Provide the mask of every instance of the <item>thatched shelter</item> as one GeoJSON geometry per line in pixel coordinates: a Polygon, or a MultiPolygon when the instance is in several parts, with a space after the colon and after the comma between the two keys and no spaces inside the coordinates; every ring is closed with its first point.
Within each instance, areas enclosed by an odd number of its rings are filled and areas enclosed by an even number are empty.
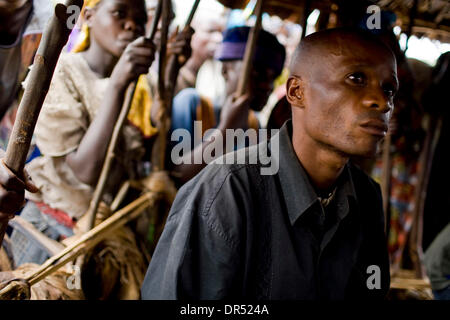
{"type": "MultiPolygon", "coordinates": [[[[303,24],[306,18],[305,12],[308,13],[315,9],[321,10],[321,18],[318,23],[325,24],[332,23],[338,25],[346,25],[354,23],[364,15],[367,6],[375,4],[379,6],[382,10],[391,10],[398,16],[397,24],[401,27],[403,32],[420,36],[425,36],[445,42],[450,42],[450,2],[446,0],[265,0],[263,11],[271,14],[275,14],[281,18],[286,19],[303,24]],[[334,15],[338,17],[337,21],[330,21],[329,17],[334,15]]],[[[231,8],[244,8],[249,2],[249,0],[219,0],[224,5],[231,8]]]]}

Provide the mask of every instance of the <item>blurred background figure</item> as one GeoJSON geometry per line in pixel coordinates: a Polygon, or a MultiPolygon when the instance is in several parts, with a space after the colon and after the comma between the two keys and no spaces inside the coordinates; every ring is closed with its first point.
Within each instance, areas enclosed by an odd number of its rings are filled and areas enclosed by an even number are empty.
{"type": "Polygon", "coordinates": [[[52,14],[53,4],[51,0],[0,0],[0,121],[0,148],[6,150],[7,145],[16,114],[20,95],[20,82],[24,80],[38,47],[45,25],[52,14]]]}
{"type": "Polygon", "coordinates": [[[268,102],[261,112],[257,115],[262,125],[268,129],[280,129],[286,120],[291,119],[291,108],[285,97],[286,95],[286,85],[285,85],[289,75],[289,67],[292,55],[296,47],[300,40],[302,29],[299,25],[289,21],[283,21],[276,17],[267,17],[266,22],[267,28],[276,35],[281,44],[286,48],[286,58],[284,67],[282,73],[275,81],[274,86],[274,90],[269,98],[268,102]]]}
{"type": "Polygon", "coordinates": [[[432,289],[435,300],[450,300],[450,224],[448,224],[438,235],[433,241],[426,252],[425,259],[425,265],[427,270],[427,274],[430,279],[432,289]]]}
{"type": "MultiPolygon", "coordinates": [[[[192,54],[190,58],[181,69],[177,80],[177,84],[175,94],[186,88],[195,88],[197,84],[197,80],[200,70],[206,62],[211,62],[215,52],[222,40],[222,33],[224,29],[224,20],[220,17],[208,17],[204,12],[201,16],[197,14],[193,22],[193,27],[195,31],[191,41],[192,54]]],[[[209,82],[210,89],[214,89],[214,82],[209,82]]]]}
{"type": "MultiPolygon", "coordinates": [[[[247,25],[228,29],[224,33],[224,37],[215,54],[215,58],[222,62],[222,75],[226,82],[226,100],[223,104],[219,98],[212,100],[202,96],[193,88],[187,88],[181,91],[174,99],[172,110],[172,122],[171,131],[178,129],[186,129],[192,138],[190,144],[191,151],[187,154],[172,156],[179,156],[183,158],[188,158],[196,154],[202,153],[202,148],[209,143],[207,139],[202,143],[201,139],[195,139],[195,137],[202,137],[208,129],[216,128],[223,132],[223,143],[226,144],[225,129],[259,129],[260,125],[255,113],[261,110],[266,104],[269,97],[273,90],[274,81],[282,72],[285,59],[285,48],[278,41],[274,35],[264,30],[260,30],[256,45],[248,87],[242,97],[235,96],[242,68],[244,56],[250,29],[247,25]],[[195,125],[195,121],[201,121],[201,128],[195,125]]],[[[185,164],[175,165],[173,170],[176,178],[183,183],[187,181],[200,171],[207,163],[185,164]]],[[[172,141],[171,148],[179,142],[172,141]]],[[[238,145],[237,148],[244,147],[238,145]]]]}

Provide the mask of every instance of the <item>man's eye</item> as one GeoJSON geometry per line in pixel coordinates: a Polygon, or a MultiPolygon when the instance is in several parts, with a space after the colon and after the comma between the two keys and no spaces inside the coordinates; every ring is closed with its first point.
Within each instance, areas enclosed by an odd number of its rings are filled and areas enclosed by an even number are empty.
{"type": "Polygon", "coordinates": [[[391,98],[395,96],[397,90],[392,86],[391,85],[387,85],[383,87],[383,90],[387,97],[391,98]]]}
{"type": "Polygon", "coordinates": [[[352,82],[356,84],[361,85],[365,84],[366,80],[364,73],[358,72],[356,73],[350,74],[348,77],[352,82]]]}

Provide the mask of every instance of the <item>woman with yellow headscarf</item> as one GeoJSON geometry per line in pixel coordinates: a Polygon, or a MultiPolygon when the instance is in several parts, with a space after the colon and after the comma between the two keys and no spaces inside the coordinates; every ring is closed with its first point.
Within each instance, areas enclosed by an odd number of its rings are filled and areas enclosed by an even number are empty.
{"type": "MultiPolygon", "coordinates": [[[[110,204],[122,182],[128,179],[138,179],[142,173],[141,166],[145,152],[145,138],[155,135],[156,129],[151,126],[150,117],[151,100],[148,85],[145,78],[139,76],[147,73],[154,58],[155,45],[143,37],[147,18],[144,0],[86,0],[83,12],[82,38],[75,51],[62,54],[59,60],[35,130],[36,142],[42,154],[28,165],[27,169],[40,193],[25,195],[29,200],[22,213],[22,217],[31,222],[50,237],[59,240],[72,235],[75,224],[86,212],[106,154],[108,142],[121,109],[127,87],[133,81],[139,78],[138,86],[128,118],[130,121],[124,127],[116,151],[116,160],[110,174],[103,199],[103,203],[110,204]]],[[[13,239],[14,244],[13,252],[16,265],[28,262],[42,263],[49,255],[19,233],[14,230],[13,239]]]]}

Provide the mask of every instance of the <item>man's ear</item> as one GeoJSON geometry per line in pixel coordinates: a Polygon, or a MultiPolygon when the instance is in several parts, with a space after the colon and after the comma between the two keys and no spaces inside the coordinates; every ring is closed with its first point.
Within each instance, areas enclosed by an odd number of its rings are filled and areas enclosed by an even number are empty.
{"type": "Polygon", "coordinates": [[[85,21],[86,24],[90,29],[92,24],[92,19],[94,15],[94,12],[95,8],[91,8],[87,7],[84,9],[83,18],[85,21]]]}
{"type": "Polygon", "coordinates": [[[303,108],[304,106],[304,81],[298,76],[290,76],[288,79],[286,86],[287,86],[286,97],[288,101],[291,105],[293,107],[298,107],[303,108]]]}

